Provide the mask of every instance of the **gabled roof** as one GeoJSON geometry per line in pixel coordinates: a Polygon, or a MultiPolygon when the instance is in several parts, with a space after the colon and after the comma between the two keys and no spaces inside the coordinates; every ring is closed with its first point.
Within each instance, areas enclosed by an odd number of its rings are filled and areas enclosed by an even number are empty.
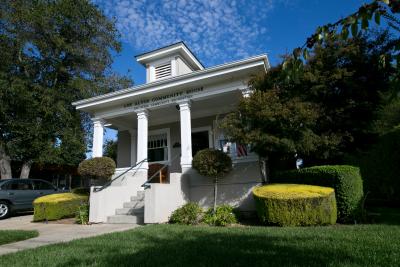
{"type": "Polygon", "coordinates": [[[183,41],[181,41],[176,43],[154,50],[137,55],[135,57],[140,64],[145,65],[150,62],[157,60],[161,58],[170,56],[171,55],[178,54],[184,58],[190,65],[194,70],[201,70],[205,68],[202,64],[190,49],[186,45],[183,41]]]}
{"type": "Polygon", "coordinates": [[[255,70],[254,68],[265,71],[270,68],[270,65],[266,54],[256,56],[237,61],[227,63],[181,75],[136,86],[109,93],[78,101],[71,103],[78,109],[82,110],[99,105],[116,101],[130,97],[134,97],[152,92],[156,92],[160,90],[168,89],[177,86],[188,84],[197,81],[206,80],[215,77],[222,77],[231,73],[237,73],[238,71],[251,70],[255,70]]]}

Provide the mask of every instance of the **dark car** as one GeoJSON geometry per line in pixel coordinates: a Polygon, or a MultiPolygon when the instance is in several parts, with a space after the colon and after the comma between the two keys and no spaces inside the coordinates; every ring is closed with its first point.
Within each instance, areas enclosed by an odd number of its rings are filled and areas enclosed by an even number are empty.
{"type": "Polygon", "coordinates": [[[12,212],[21,211],[27,211],[33,209],[33,201],[38,197],[46,195],[53,194],[59,191],[57,188],[50,183],[46,181],[37,179],[6,179],[4,180],[0,180],[0,220],[9,217],[12,212]]]}

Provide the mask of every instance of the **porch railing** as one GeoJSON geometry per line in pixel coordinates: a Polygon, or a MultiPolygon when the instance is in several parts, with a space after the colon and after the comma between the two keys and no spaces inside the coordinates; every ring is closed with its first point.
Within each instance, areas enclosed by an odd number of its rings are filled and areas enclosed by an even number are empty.
{"type": "Polygon", "coordinates": [[[99,188],[94,188],[94,192],[98,192],[103,190],[105,188],[109,186],[115,181],[117,180],[131,170],[145,162],[147,162],[147,158],[138,162],[133,166],[130,167],[116,177],[109,181],[105,184],[99,188]]]}

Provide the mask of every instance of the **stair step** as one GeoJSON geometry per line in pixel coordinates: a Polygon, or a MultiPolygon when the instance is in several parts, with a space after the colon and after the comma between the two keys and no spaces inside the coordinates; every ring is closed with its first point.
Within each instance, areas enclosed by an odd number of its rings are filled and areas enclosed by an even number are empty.
{"type": "Polygon", "coordinates": [[[123,203],[123,208],[140,208],[144,207],[144,203],[142,200],[141,202],[135,201],[130,201],[132,202],[127,202],[123,203]]]}
{"type": "Polygon", "coordinates": [[[144,216],[140,216],[124,215],[115,215],[111,216],[108,216],[107,219],[107,223],[112,224],[143,224],[144,222],[144,216]]]}
{"type": "Polygon", "coordinates": [[[140,207],[142,208],[128,208],[116,209],[116,215],[139,215],[139,216],[144,214],[144,207],[140,207]]]}
{"type": "Polygon", "coordinates": [[[145,191],[143,190],[141,191],[137,191],[137,197],[141,199],[144,199],[145,193],[145,191]]]}
{"type": "Polygon", "coordinates": [[[134,196],[133,196],[129,199],[132,201],[144,201],[144,197],[134,196]]]}

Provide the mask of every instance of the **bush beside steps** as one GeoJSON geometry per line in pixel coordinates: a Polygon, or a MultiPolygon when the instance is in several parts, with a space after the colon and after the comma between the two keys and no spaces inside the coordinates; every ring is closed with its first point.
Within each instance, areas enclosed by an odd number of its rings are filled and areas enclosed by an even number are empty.
{"type": "Polygon", "coordinates": [[[233,211],[233,207],[228,205],[224,205],[218,206],[214,214],[212,207],[205,212],[197,203],[190,202],[175,210],[172,214],[169,220],[170,223],[186,225],[191,225],[206,224],[216,226],[227,226],[236,223],[237,221],[236,217],[233,211]]]}
{"type": "Polygon", "coordinates": [[[34,214],[33,221],[58,220],[64,218],[70,218],[75,217],[77,211],[80,206],[88,202],[88,196],[71,193],[61,193],[59,194],[54,194],[41,197],[35,199],[33,203],[34,209],[34,214]]]}
{"type": "Polygon", "coordinates": [[[286,184],[273,184],[259,187],[253,188],[253,195],[256,202],[257,213],[262,222],[269,225],[288,226],[301,226],[324,225],[336,224],[337,212],[334,190],[332,188],[308,185],[286,184]]]}

